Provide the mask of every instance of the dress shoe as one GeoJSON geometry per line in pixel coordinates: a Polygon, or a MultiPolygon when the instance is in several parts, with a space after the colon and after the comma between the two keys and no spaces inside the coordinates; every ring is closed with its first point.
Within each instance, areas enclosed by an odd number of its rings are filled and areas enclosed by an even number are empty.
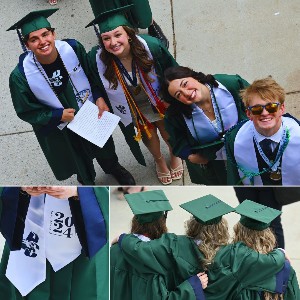
{"type": "Polygon", "coordinates": [[[136,183],[133,177],[129,171],[128,171],[122,166],[118,163],[110,170],[109,174],[113,175],[120,185],[128,186],[135,185],[136,185],[136,183]]]}

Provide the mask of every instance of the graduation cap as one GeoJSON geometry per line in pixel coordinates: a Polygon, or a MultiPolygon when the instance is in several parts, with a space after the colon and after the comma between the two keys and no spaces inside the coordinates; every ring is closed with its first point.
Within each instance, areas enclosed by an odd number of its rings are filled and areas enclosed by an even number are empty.
{"type": "Polygon", "coordinates": [[[22,46],[23,50],[26,51],[26,48],[22,39],[22,37],[23,35],[23,37],[29,34],[34,31],[44,28],[51,28],[51,25],[47,19],[50,16],[58,10],[58,8],[54,9],[51,9],[36,11],[31,12],[24,17],[9,28],[8,27],[7,31],[13,30],[17,30],[18,35],[22,46]],[[19,29],[21,30],[22,35],[21,37],[21,35],[19,29]]]}
{"type": "Polygon", "coordinates": [[[36,11],[31,12],[24,17],[16,23],[10,27],[7,31],[21,29],[21,32],[23,36],[25,36],[32,32],[40,29],[45,28],[51,27],[51,25],[47,19],[50,16],[58,10],[58,8],[54,9],[51,9],[36,11]]]}
{"type": "Polygon", "coordinates": [[[235,210],[232,207],[213,195],[209,194],[209,195],[204,196],[182,204],[179,206],[187,211],[192,214],[197,221],[202,224],[209,225],[216,224],[221,221],[223,215],[224,215],[235,210]]]}
{"type": "Polygon", "coordinates": [[[260,231],[268,228],[270,224],[275,218],[281,214],[281,211],[277,210],[249,200],[245,200],[239,205],[235,208],[236,213],[241,214],[240,223],[248,228],[260,231]]]}
{"type": "Polygon", "coordinates": [[[153,191],[148,191],[130,194],[126,194],[124,195],[133,213],[136,217],[139,223],[143,224],[152,222],[159,219],[165,211],[169,211],[172,210],[172,206],[170,205],[169,201],[166,196],[162,190],[155,190],[153,191]]]}
{"type": "Polygon", "coordinates": [[[124,26],[133,27],[132,25],[125,16],[124,13],[129,10],[134,5],[132,4],[114,9],[107,11],[104,12],[100,14],[92,21],[87,25],[86,24],[85,28],[89,27],[93,25],[95,29],[95,25],[98,24],[100,31],[100,33],[104,33],[113,30],[118,27],[120,26],[124,26]]]}

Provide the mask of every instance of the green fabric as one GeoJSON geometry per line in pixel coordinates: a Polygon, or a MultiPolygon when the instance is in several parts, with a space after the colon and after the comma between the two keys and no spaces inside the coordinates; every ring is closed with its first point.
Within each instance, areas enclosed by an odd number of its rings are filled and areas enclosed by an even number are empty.
{"type": "MultiPolygon", "coordinates": [[[[209,161],[205,168],[201,168],[198,164],[194,164],[185,159],[189,174],[192,182],[197,184],[214,185],[226,185],[227,180],[226,167],[223,161],[215,161],[216,156],[215,153],[222,148],[223,143],[210,146],[206,148],[202,147],[199,151],[199,144],[190,133],[184,120],[183,116],[170,116],[168,109],[165,118],[165,127],[170,137],[169,142],[172,146],[174,155],[178,156],[182,150],[188,147],[197,150],[197,152],[205,156],[209,161]]],[[[224,85],[234,98],[238,113],[238,123],[242,120],[247,119],[242,101],[239,95],[239,91],[249,85],[247,81],[246,81],[238,75],[217,74],[214,75],[215,79],[224,85]]]]}
{"type": "MultiPolygon", "coordinates": [[[[152,248],[156,249],[155,240],[151,241],[152,247],[148,251],[139,250],[128,253],[120,250],[119,244],[111,246],[111,278],[110,282],[111,288],[111,299],[118,300],[124,299],[125,300],[130,299],[135,300],[140,299],[143,294],[143,299],[147,300],[164,299],[196,299],[191,285],[185,280],[192,276],[200,271],[199,262],[196,258],[198,253],[197,249],[192,241],[185,237],[180,238],[171,233],[165,242],[170,241],[169,246],[173,239],[179,242],[174,250],[174,255],[176,259],[170,261],[167,246],[160,252],[160,256],[155,255],[155,250],[152,251],[152,248]],[[147,262],[147,265],[139,262],[142,260],[147,262]]],[[[127,236],[123,239],[122,244],[129,239],[127,236]]],[[[137,246],[142,248],[145,242],[142,242],[137,246]]],[[[133,241],[140,241],[135,236],[133,241]]],[[[167,235],[163,234],[162,239],[167,235]]]]}
{"type": "MultiPolygon", "coordinates": [[[[276,286],[276,275],[283,267],[285,260],[283,252],[277,249],[266,255],[257,252],[247,247],[244,243],[238,242],[220,248],[215,257],[207,272],[209,280],[208,286],[204,291],[207,300],[214,300],[247,299],[252,300],[252,298],[239,298],[240,295],[251,294],[247,289],[274,291],[276,286]]],[[[165,275],[172,265],[178,274],[184,275],[180,272],[197,272],[195,266],[199,265],[203,256],[195,245],[194,242],[186,237],[178,236],[171,234],[164,234],[161,238],[147,242],[143,242],[133,235],[126,235],[122,240],[122,254],[128,263],[141,273],[150,274],[160,274],[165,275]],[[186,241],[187,239],[193,244],[192,248],[186,241]],[[182,261],[189,261],[188,265],[182,264],[182,261]]],[[[289,285],[289,290],[286,294],[295,294],[299,293],[297,280],[291,270],[289,285]]],[[[164,285],[169,288],[167,279],[164,285]]]]}
{"type": "MultiPolygon", "coordinates": [[[[174,59],[167,49],[162,45],[158,39],[145,35],[140,35],[146,41],[154,60],[155,67],[160,83],[162,83],[164,70],[169,67],[178,65],[174,59]]],[[[131,151],[138,162],[142,165],[146,166],[145,158],[142,153],[138,142],[134,140],[135,132],[134,125],[132,123],[125,127],[120,121],[119,125],[123,133],[127,143],[130,147],[131,151]]],[[[88,55],[89,60],[90,80],[92,87],[100,88],[99,89],[104,91],[104,86],[103,85],[98,73],[97,65],[96,60],[96,54],[98,47],[98,46],[92,48],[88,55]]],[[[112,108],[109,102],[109,99],[106,93],[104,92],[104,96],[106,103],[112,112],[112,108]]]]}
{"type": "Polygon", "coordinates": [[[40,29],[45,28],[51,27],[51,25],[47,19],[50,16],[58,10],[59,9],[46,9],[48,10],[33,11],[28,14],[19,21],[9,28],[7,31],[11,30],[18,29],[20,28],[23,36],[25,36],[32,32],[40,29]]]}
{"type": "Polygon", "coordinates": [[[244,200],[241,204],[236,207],[235,212],[241,215],[240,223],[246,227],[251,229],[260,231],[268,228],[271,222],[282,213],[281,211],[265,206],[259,203],[248,200],[244,200]]]}
{"type": "Polygon", "coordinates": [[[129,21],[133,26],[137,28],[141,28],[145,29],[145,28],[149,27],[152,22],[152,14],[149,2],[148,0],[109,0],[111,1],[103,0],[89,0],[93,13],[95,17],[104,12],[110,10],[123,6],[133,4],[133,7],[126,14],[129,21]]]}
{"type": "Polygon", "coordinates": [[[242,123],[239,123],[235,126],[231,128],[231,130],[226,133],[225,138],[225,143],[227,158],[227,184],[230,185],[243,185],[243,183],[240,178],[238,170],[234,156],[234,144],[235,138],[239,130],[243,125],[244,123],[240,122],[242,123]]]}
{"type": "MultiPolygon", "coordinates": [[[[95,172],[93,164],[93,158],[108,159],[114,155],[115,151],[113,140],[110,138],[104,148],[100,148],[92,144],[71,131],[65,127],[62,131],[57,128],[53,129],[50,134],[46,136],[39,131],[50,121],[52,114],[52,109],[38,101],[30,89],[28,84],[24,75],[20,73],[19,69],[17,66],[11,74],[9,81],[11,95],[14,107],[19,118],[26,122],[30,123],[32,126],[41,148],[57,180],[63,180],[67,179],[74,174],[79,174],[85,184],[93,184],[95,177],[95,172]]],[[[64,108],[73,108],[78,112],[78,106],[70,81],[65,90],[59,95],[59,99],[64,108]]],[[[76,52],[79,60],[87,75],[88,73],[85,48],[77,41],[76,52]]]]}
{"type": "Polygon", "coordinates": [[[98,24],[100,31],[100,33],[103,33],[111,31],[115,29],[120,26],[125,26],[132,27],[132,25],[125,16],[124,13],[128,10],[129,10],[131,6],[129,4],[128,6],[122,7],[121,7],[107,11],[105,11],[98,15],[94,20],[89,23],[86,27],[92,26],[94,24],[98,24]]]}
{"type": "Polygon", "coordinates": [[[125,194],[125,198],[129,205],[133,213],[141,224],[152,222],[155,220],[159,219],[162,215],[164,211],[169,211],[173,209],[170,203],[165,194],[162,190],[155,190],[153,191],[149,191],[137,193],[129,194],[125,194]]]}
{"type": "MultiPolygon", "coordinates": [[[[25,297],[22,297],[18,291],[10,282],[5,275],[8,260],[10,251],[7,245],[5,245],[0,265],[0,291],[1,299],[16,300],[67,300],[107,300],[109,292],[108,257],[109,245],[107,241],[105,246],[101,248],[93,258],[89,260],[88,258],[82,255],[66,266],[57,272],[54,272],[49,262],[47,261],[46,281],[37,286],[34,290],[25,297]]],[[[107,237],[108,239],[109,213],[109,196],[107,188],[103,187],[94,188],[95,193],[105,221],[107,229],[107,237]]],[[[31,272],[28,269],[28,274],[31,272]]]]}
{"type": "Polygon", "coordinates": [[[209,225],[218,223],[221,219],[222,216],[233,211],[234,210],[231,206],[224,202],[220,199],[210,194],[199,198],[180,204],[180,207],[192,214],[195,218],[203,224],[209,225]]]}

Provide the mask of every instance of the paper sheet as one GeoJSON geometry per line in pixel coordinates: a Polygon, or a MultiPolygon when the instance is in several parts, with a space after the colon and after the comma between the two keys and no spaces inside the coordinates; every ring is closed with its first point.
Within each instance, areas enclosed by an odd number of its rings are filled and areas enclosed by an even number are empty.
{"type": "Polygon", "coordinates": [[[90,101],[86,101],[75,116],[73,120],[67,125],[68,128],[87,140],[96,145],[102,148],[112,134],[118,123],[121,118],[113,114],[105,111],[100,119],[98,119],[98,114],[99,110],[97,106],[90,101]]]}

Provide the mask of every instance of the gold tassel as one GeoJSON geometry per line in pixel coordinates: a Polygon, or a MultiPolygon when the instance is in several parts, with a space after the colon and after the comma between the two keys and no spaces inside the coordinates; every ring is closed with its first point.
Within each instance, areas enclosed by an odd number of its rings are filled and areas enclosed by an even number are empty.
{"type": "Polygon", "coordinates": [[[152,136],[152,135],[149,130],[147,125],[144,125],[143,127],[145,132],[146,132],[148,138],[149,140],[152,136]]]}
{"type": "Polygon", "coordinates": [[[137,131],[138,131],[136,135],[137,136],[134,136],[135,141],[137,141],[137,142],[141,141],[142,137],[140,126],[137,126],[137,131]]]}

